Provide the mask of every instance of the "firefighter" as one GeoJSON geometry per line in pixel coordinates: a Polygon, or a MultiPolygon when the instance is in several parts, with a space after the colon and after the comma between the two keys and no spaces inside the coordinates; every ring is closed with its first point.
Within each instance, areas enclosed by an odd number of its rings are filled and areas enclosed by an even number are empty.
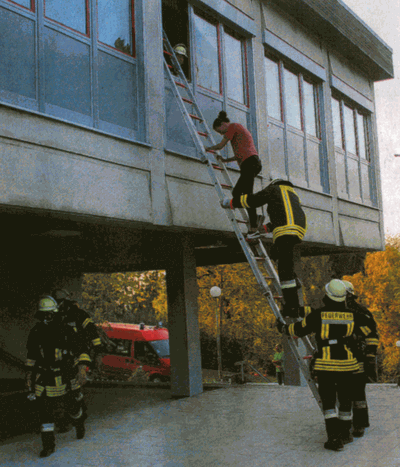
{"type": "Polygon", "coordinates": [[[82,344],[88,348],[91,358],[94,363],[95,369],[99,372],[101,371],[102,359],[102,353],[103,349],[102,345],[102,341],[99,334],[99,330],[88,313],[79,307],[78,302],[72,299],[70,292],[65,289],[59,289],[54,292],[54,297],[58,303],[59,313],[65,323],[77,328],[79,337],[82,339],[82,344]]]}
{"type": "Polygon", "coordinates": [[[80,387],[86,381],[86,371],[90,358],[80,340],[76,327],[69,326],[60,319],[58,305],[55,299],[49,295],[39,300],[37,317],[39,321],[30,331],[27,342],[26,383],[27,388],[30,393],[29,399],[38,399],[39,416],[41,425],[41,435],[43,447],[39,457],[47,457],[55,451],[55,418],[54,414],[59,404],[63,403],[75,429],[77,438],[82,439],[85,434],[86,407],[80,387]]]}
{"type": "Polygon", "coordinates": [[[246,239],[255,239],[265,235],[272,230],[273,238],[273,244],[270,255],[272,260],[278,260],[278,272],[284,300],[283,315],[287,317],[297,318],[298,314],[299,302],[298,296],[301,285],[296,276],[294,269],[294,247],[302,241],[307,229],[306,216],[302,208],[300,200],[291,182],[280,179],[274,179],[266,188],[254,194],[246,194],[239,196],[234,196],[233,199],[226,198],[221,202],[222,208],[255,208],[267,204],[267,210],[271,223],[261,228],[253,235],[248,235],[246,239]]]}
{"type": "Polygon", "coordinates": [[[288,325],[278,321],[277,326],[279,331],[289,336],[302,337],[314,332],[318,348],[314,368],[317,376],[319,393],[322,401],[325,423],[328,439],[323,446],[327,449],[338,451],[342,449],[345,444],[352,441],[351,430],[352,416],[351,412],[352,400],[350,391],[353,381],[354,374],[359,368],[358,362],[350,349],[348,342],[352,337],[353,333],[363,333],[368,337],[370,333],[366,326],[366,321],[363,316],[354,313],[346,307],[346,287],[342,281],[335,279],[329,282],[325,287],[324,307],[310,312],[300,321],[288,325]],[[339,414],[336,410],[336,400],[338,400],[339,408],[339,414]]]}
{"type": "Polygon", "coordinates": [[[366,338],[364,334],[355,337],[353,344],[355,354],[359,362],[359,371],[355,374],[353,398],[353,436],[360,437],[364,436],[365,428],[370,427],[369,418],[368,406],[366,398],[366,384],[368,381],[377,382],[376,362],[375,362],[379,340],[377,329],[377,325],[371,312],[365,307],[357,302],[353,284],[347,281],[343,281],[346,287],[347,295],[346,306],[355,313],[364,317],[367,321],[366,325],[371,332],[366,338]]]}

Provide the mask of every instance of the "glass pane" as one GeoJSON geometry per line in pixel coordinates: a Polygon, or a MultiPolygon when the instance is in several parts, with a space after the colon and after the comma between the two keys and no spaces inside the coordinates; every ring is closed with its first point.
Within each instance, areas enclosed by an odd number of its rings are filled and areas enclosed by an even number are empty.
{"type": "Polygon", "coordinates": [[[354,120],[354,114],[353,110],[345,105],[344,108],[344,121],[345,125],[346,145],[346,150],[351,153],[355,155],[357,154],[356,149],[355,127],[354,120]]]}
{"type": "Polygon", "coordinates": [[[306,133],[316,137],[317,135],[317,112],[315,96],[314,89],[314,85],[304,81],[303,90],[304,88],[304,107],[305,117],[306,133]]]}
{"type": "Polygon", "coordinates": [[[265,58],[266,86],[267,102],[267,114],[272,117],[278,120],[282,120],[281,103],[281,96],[279,78],[279,65],[275,62],[266,57],[265,58]]]}
{"type": "Polygon", "coordinates": [[[286,107],[287,123],[292,126],[301,130],[302,129],[301,124],[300,99],[299,87],[299,83],[298,76],[285,69],[284,72],[284,79],[285,99],[286,107]]]}
{"type": "Polygon", "coordinates": [[[335,146],[342,148],[343,148],[342,132],[341,123],[340,102],[337,100],[332,98],[332,114],[333,122],[334,136],[335,146]]]}
{"type": "Polygon", "coordinates": [[[45,16],[79,32],[86,34],[86,0],[45,0],[45,16]]]}
{"type": "Polygon", "coordinates": [[[368,156],[366,146],[366,130],[365,132],[366,125],[365,127],[366,120],[365,116],[361,115],[362,114],[357,113],[357,124],[358,140],[359,156],[364,159],[368,160],[368,156]]]}
{"type": "Polygon", "coordinates": [[[225,51],[227,75],[227,93],[228,97],[240,103],[244,103],[244,75],[242,53],[242,45],[241,41],[225,33],[225,51]]]}
{"type": "Polygon", "coordinates": [[[132,54],[132,15],[131,0],[98,0],[98,35],[99,41],[115,48],[127,54],[132,54]]]}
{"type": "Polygon", "coordinates": [[[31,9],[31,0],[12,0],[13,2],[23,6],[29,9],[31,9]]]}
{"type": "Polygon", "coordinates": [[[219,67],[218,50],[218,42],[217,27],[211,24],[199,17],[195,15],[194,28],[196,52],[195,70],[197,82],[197,84],[207,89],[220,93],[219,67]]]}

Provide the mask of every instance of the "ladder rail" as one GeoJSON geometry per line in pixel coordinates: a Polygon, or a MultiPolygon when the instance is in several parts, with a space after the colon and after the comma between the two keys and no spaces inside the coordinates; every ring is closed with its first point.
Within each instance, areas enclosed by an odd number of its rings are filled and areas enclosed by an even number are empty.
{"type": "MultiPolygon", "coordinates": [[[[202,162],[206,164],[210,176],[220,200],[225,198],[224,186],[216,175],[214,165],[218,166],[227,182],[225,186],[233,188],[232,180],[225,165],[218,160],[214,162],[206,149],[200,136],[211,141],[211,145],[215,145],[215,141],[199,107],[196,99],[177,59],[174,51],[164,31],[163,32],[164,42],[167,48],[167,52],[170,57],[182,83],[176,82],[173,77],[166,59],[163,59],[167,75],[170,81],[173,93],[199,153],[200,153],[202,162]],[[184,101],[194,107],[196,115],[188,113],[184,101]],[[187,92],[189,99],[183,98],[178,89],[177,84],[187,92]],[[205,131],[199,131],[193,120],[197,121],[203,126],[205,131]]],[[[259,267],[254,253],[238,225],[238,220],[231,209],[224,210],[229,220],[262,293],[265,297],[276,319],[285,322],[281,314],[279,307],[274,299],[274,295],[259,267]]],[[[289,338],[289,345],[310,388],[322,411],[322,403],[308,367],[300,355],[293,338],[289,338]]],[[[254,246],[256,251],[264,260],[264,266],[277,293],[282,294],[279,278],[260,238],[254,246]]],[[[311,351],[313,348],[309,340],[303,338],[306,349],[311,351]]]]}

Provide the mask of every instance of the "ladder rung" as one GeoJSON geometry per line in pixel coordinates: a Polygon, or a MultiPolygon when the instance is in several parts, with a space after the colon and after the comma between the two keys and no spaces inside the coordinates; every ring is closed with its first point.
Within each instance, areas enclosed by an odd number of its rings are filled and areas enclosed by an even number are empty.
{"type": "Polygon", "coordinates": [[[168,51],[164,49],[163,52],[168,55],[173,56],[171,55],[173,54],[168,51]]]}
{"type": "Polygon", "coordinates": [[[173,69],[173,66],[168,64],[167,63],[168,68],[173,69]]]}
{"type": "Polygon", "coordinates": [[[245,224],[249,224],[247,223],[249,222],[241,219],[236,219],[235,218],[236,222],[245,224]]]}
{"type": "Polygon", "coordinates": [[[233,187],[229,185],[225,184],[221,184],[221,187],[226,188],[232,189],[233,187]]]}
{"type": "Polygon", "coordinates": [[[313,356],[311,355],[307,355],[309,356],[305,356],[304,355],[303,360],[309,360],[313,358],[313,356]]]}
{"type": "Polygon", "coordinates": [[[277,300],[282,300],[283,298],[283,296],[275,295],[272,297],[277,300]]]}
{"type": "Polygon", "coordinates": [[[217,152],[214,150],[207,149],[206,152],[209,152],[214,154],[217,152]]]}
{"type": "Polygon", "coordinates": [[[207,137],[209,136],[208,133],[203,132],[199,131],[198,130],[198,134],[202,136],[207,137]]]}
{"type": "Polygon", "coordinates": [[[193,101],[190,100],[186,98],[182,97],[181,99],[185,102],[190,104],[193,105],[193,101]]]}
{"type": "Polygon", "coordinates": [[[222,172],[223,168],[218,165],[214,164],[212,164],[212,167],[217,170],[221,170],[222,172]]]}
{"type": "Polygon", "coordinates": [[[195,115],[191,114],[189,114],[190,117],[197,120],[202,121],[203,121],[203,119],[195,115]]]}
{"type": "Polygon", "coordinates": [[[175,84],[181,87],[186,88],[186,86],[184,84],[177,81],[175,81],[175,84]]]}

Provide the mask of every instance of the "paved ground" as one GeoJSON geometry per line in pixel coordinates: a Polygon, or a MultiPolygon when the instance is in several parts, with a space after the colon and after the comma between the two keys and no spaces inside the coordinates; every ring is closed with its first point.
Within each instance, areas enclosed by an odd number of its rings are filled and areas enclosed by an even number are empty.
{"type": "Polygon", "coordinates": [[[169,390],[163,389],[126,388],[114,389],[88,389],[88,398],[91,404],[91,415],[87,422],[87,434],[84,440],[75,440],[74,431],[57,435],[57,451],[46,459],[39,459],[40,439],[38,434],[25,435],[0,444],[0,465],[9,467],[16,466],[65,466],[210,467],[214,466],[317,467],[400,467],[400,390],[394,385],[369,385],[368,390],[371,425],[365,436],[346,446],[342,452],[327,451],[322,447],[326,437],[321,413],[307,388],[295,387],[280,387],[276,385],[247,385],[207,391],[196,397],[174,400],[169,398],[169,390]]]}

